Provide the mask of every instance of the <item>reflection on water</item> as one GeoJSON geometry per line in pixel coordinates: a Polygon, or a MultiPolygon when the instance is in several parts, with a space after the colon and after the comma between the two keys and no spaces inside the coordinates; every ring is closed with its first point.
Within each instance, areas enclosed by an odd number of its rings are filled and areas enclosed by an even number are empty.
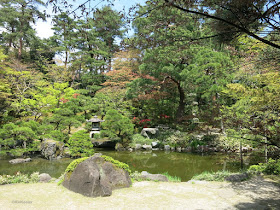
{"type": "MultiPolygon", "coordinates": [[[[178,153],[174,152],[168,153],[162,151],[140,152],[127,152],[129,151],[119,152],[99,149],[95,152],[100,152],[113,158],[126,163],[129,165],[132,171],[147,171],[150,173],[162,173],[167,172],[171,175],[181,177],[182,181],[186,181],[191,179],[193,175],[201,173],[204,171],[215,171],[224,169],[232,171],[238,171],[239,169],[238,156],[233,154],[229,155],[219,154],[207,155],[184,153],[178,153]]],[[[68,165],[73,159],[65,158],[58,160],[53,160],[51,161],[40,158],[34,158],[31,162],[13,165],[8,162],[8,159],[0,160],[0,174],[14,174],[18,171],[29,174],[36,171],[43,173],[43,172],[48,173],[53,177],[58,178],[64,171],[68,165]]]]}
{"type": "MultiPolygon", "coordinates": [[[[142,152],[133,152],[99,151],[104,154],[126,163],[129,165],[132,171],[147,171],[150,173],[162,173],[167,172],[171,175],[181,177],[182,181],[186,181],[189,180],[196,174],[202,173],[204,171],[217,171],[223,169],[225,160],[226,162],[228,158],[224,155],[210,155],[204,156],[200,154],[180,153],[172,152],[168,153],[161,151],[156,151],[144,153],[142,152]]],[[[227,163],[226,165],[226,169],[232,171],[239,171],[239,165],[227,163]]]]}
{"type": "Polygon", "coordinates": [[[3,159],[5,160],[0,159],[0,174],[7,174],[11,175],[16,174],[17,170],[25,174],[30,174],[37,171],[41,173],[47,173],[54,177],[58,178],[65,170],[66,168],[73,159],[68,158],[64,158],[59,160],[52,160],[52,161],[41,158],[32,158],[31,162],[22,163],[18,164],[11,164],[9,163],[9,159],[3,159]]]}

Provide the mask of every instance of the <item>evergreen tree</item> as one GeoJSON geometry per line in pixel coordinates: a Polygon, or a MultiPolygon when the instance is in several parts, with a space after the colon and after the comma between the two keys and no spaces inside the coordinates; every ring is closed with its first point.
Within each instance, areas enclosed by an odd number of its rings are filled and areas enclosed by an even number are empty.
{"type": "Polygon", "coordinates": [[[22,59],[23,50],[30,46],[30,44],[35,37],[35,30],[32,28],[31,23],[35,23],[37,19],[41,19],[45,20],[45,14],[39,11],[36,5],[44,5],[44,2],[40,0],[33,0],[29,1],[23,0],[14,0],[10,1],[8,0],[4,0],[0,2],[0,26],[6,30],[2,34],[2,45],[5,46],[6,51],[12,51],[13,49],[17,50],[16,56],[19,60],[22,59]]]}

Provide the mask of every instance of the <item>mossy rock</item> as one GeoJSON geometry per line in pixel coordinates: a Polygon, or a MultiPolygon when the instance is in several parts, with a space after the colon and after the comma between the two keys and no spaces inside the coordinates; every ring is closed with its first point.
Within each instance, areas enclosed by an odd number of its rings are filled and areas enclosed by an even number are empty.
{"type": "Polygon", "coordinates": [[[112,194],[112,190],[131,186],[131,180],[129,176],[129,169],[128,165],[120,162],[112,158],[107,156],[103,156],[99,153],[95,154],[95,155],[88,158],[81,158],[74,161],[67,167],[66,171],[62,185],[68,189],[75,192],[91,197],[104,196],[108,196],[112,194]]]}

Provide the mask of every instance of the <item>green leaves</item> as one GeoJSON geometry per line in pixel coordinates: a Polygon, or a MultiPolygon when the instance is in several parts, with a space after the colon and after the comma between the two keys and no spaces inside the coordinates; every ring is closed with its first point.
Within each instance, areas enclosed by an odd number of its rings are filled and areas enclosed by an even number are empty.
{"type": "Polygon", "coordinates": [[[105,122],[102,123],[102,127],[108,131],[102,132],[112,138],[116,137],[120,137],[122,140],[126,137],[128,137],[132,135],[134,130],[134,125],[129,118],[126,117],[120,114],[117,110],[111,109],[107,111],[105,118],[105,122]]]}
{"type": "Polygon", "coordinates": [[[68,143],[71,156],[76,157],[87,157],[93,155],[94,153],[93,145],[91,141],[88,133],[85,132],[87,131],[82,130],[75,132],[70,138],[68,142],[68,143]]]}

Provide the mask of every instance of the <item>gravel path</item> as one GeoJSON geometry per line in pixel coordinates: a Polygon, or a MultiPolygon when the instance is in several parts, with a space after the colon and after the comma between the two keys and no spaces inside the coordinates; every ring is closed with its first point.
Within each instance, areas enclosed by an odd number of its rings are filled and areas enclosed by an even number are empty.
{"type": "Polygon", "coordinates": [[[113,191],[113,196],[107,197],[89,198],[70,191],[61,186],[58,186],[54,183],[21,184],[7,185],[0,186],[0,210],[18,209],[22,210],[41,209],[79,209],[83,210],[92,209],[142,209],[195,209],[199,210],[204,209],[216,209],[220,210],[225,209],[252,209],[256,210],[261,209],[280,209],[280,188],[276,186],[270,181],[256,178],[249,181],[238,183],[216,182],[193,181],[178,183],[148,182],[135,182],[132,187],[113,191]]]}

